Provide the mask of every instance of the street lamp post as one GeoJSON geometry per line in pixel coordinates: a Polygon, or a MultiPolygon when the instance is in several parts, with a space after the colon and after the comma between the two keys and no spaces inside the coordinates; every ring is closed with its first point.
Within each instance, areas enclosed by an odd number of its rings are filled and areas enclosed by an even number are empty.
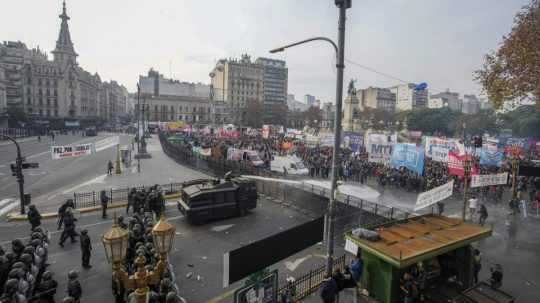
{"type": "MultiPolygon", "coordinates": [[[[137,154],[140,154],[140,142],[141,138],[140,133],[141,133],[140,128],[140,116],[141,112],[140,95],[140,87],[138,83],[137,85],[137,104],[138,102],[137,111],[137,154]]],[[[140,164],[140,157],[136,157],[137,159],[137,171],[139,174],[141,169],[140,164]]]]}
{"type": "Polygon", "coordinates": [[[159,260],[153,269],[149,270],[145,268],[146,261],[145,257],[141,255],[137,256],[134,262],[137,269],[135,273],[131,276],[122,268],[122,264],[126,256],[128,244],[128,232],[117,225],[116,214],[115,214],[112,228],[103,235],[102,240],[108,262],[113,264],[113,279],[122,284],[126,289],[133,290],[137,303],[146,303],[149,289],[148,285],[154,285],[159,282],[166,268],[166,264],[167,254],[171,251],[175,233],[175,227],[168,222],[163,215],[152,229],[153,241],[156,249],[160,256],[159,260]]]}
{"type": "Polygon", "coordinates": [[[21,154],[21,150],[19,145],[17,141],[13,138],[9,136],[1,134],[0,135],[8,140],[12,141],[15,145],[17,150],[16,166],[16,170],[15,172],[17,180],[19,184],[20,207],[20,214],[24,215],[25,213],[24,198],[24,176],[22,171],[22,167],[24,160],[21,154]]]}
{"type": "Polygon", "coordinates": [[[351,8],[351,0],[335,0],[335,4],[339,9],[338,32],[338,44],[336,45],[331,39],[324,37],[316,37],[300,41],[271,50],[271,53],[281,52],[288,48],[314,41],[326,41],[332,45],[336,53],[336,67],[337,71],[336,84],[336,107],[334,123],[334,141],[332,163],[331,190],[326,218],[327,226],[326,230],[327,248],[326,273],[332,275],[332,271],[334,248],[334,241],[333,237],[334,231],[334,215],[335,201],[337,190],[338,164],[341,135],[342,101],[343,93],[343,82],[344,60],[345,34],[346,9],[351,8]]]}
{"type": "Polygon", "coordinates": [[[471,159],[467,158],[463,161],[464,175],[464,188],[463,203],[462,220],[465,221],[466,219],[466,211],[467,205],[468,189],[469,185],[468,181],[470,176],[472,162],[471,164],[471,159]]]}

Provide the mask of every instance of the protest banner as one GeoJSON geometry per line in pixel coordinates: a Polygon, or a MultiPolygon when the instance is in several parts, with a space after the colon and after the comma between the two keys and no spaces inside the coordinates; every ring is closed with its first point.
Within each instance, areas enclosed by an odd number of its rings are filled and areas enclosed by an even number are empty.
{"type": "Polygon", "coordinates": [[[463,144],[456,139],[452,139],[426,136],[422,138],[423,140],[425,151],[425,156],[431,158],[435,161],[440,161],[436,159],[446,160],[448,163],[448,158],[444,156],[447,152],[452,151],[456,151],[458,155],[465,153],[465,148],[463,144]],[[434,154],[436,151],[435,157],[434,159],[434,154]]]}
{"type": "Polygon", "coordinates": [[[362,134],[353,132],[346,131],[344,132],[343,133],[343,138],[342,143],[343,141],[343,146],[346,147],[350,148],[353,152],[359,152],[361,147],[363,146],[363,136],[362,134]]]}
{"type": "Polygon", "coordinates": [[[482,148],[480,151],[480,165],[493,166],[501,167],[503,160],[504,155],[503,152],[496,150],[486,148],[482,148]]]}
{"type": "Polygon", "coordinates": [[[59,159],[72,158],[89,155],[96,152],[93,143],[83,143],[83,144],[63,146],[52,146],[51,149],[52,159],[59,159]]]}
{"type": "Polygon", "coordinates": [[[508,173],[506,172],[504,173],[497,174],[481,175],[475,175],[471,177],[471,188],[480,187],[495,185],[507,184],[508,182],[508,173]]]}
{"type": "Polygon", "coordinates": [[[414,171],[420,175],[423,173],[424,161],[424,151],[413,144],[395,144],[393,148],[391,159],[391,165],[396,168],[405,167],[410,170],[414,171]]]}
{"type": "Polygon", "coordinates": [[[334,146],[334,138],[335,138],[334,134],[320,134],[320,144],[321,146],[332,147],[334,146]]]}
{"type": "MultiPolygon", "coordinates": [[[[451,175],[455,175],[461,177],[465,176],[464,175],[464,170],[463,163],[467,158],[471,158],[471,156],[469,155],[460,155],[453,151],[449,151],[448,173],[451,175]]],[[[477,174],[477,170],[476,166],[472,165],[471,164],[471,169],[470,173],[471,175],[475,175],[477,174]]]]}
{"type": "Polygon", "coordinates": [[[388,136],[383,134],[369,134],[368,139],[367,150],[369,155],[368,160],[369,162],[382,163],[389,163],[391,158],[394,141],[391,139],[389,140],[388,136]]]}
{"type": "Polygon", "coordinates": [[[416,211],[434,204],[445,199],[449,197],[453,194],[453,190],[454,180],[438,187],[436,187],[428,191],[419,194],[415,205],[414,210],[416,211]]]}

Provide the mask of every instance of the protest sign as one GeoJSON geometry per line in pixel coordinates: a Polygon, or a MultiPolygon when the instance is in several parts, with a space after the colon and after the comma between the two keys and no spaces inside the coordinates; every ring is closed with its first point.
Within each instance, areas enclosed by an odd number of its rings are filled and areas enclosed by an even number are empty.
{"type": "Polygon", "coordinates": [[[465,148],[463,144],[456,139],[425,136],[423,140],[424,142],[425,156],[431,158],[435,161],[440,161],[436,159],[446,160],[447,163],[449,159],[445,155],[450,151],[454,151],[458,153],[456,154],[461,154],[465,153],[465,148]],[[434,159],[434,153],[436,154],[434,159]]]}
{"type": "Polygon", "coordinates": [[[391,158],[391,165],[397,168],[401,167],[405,167],[410,170],[414,171],[420,175],[423,173],[424,161],[424,151],[413,144],[395,144],[393,150],[391,158]]]}
{"type": "Polygon", "coordinates": [[[484,148],[483,147],[480,151],[480,163],[481,165],[501,167],[504,155],[503,156],[503,152],[496,150],[484,148]]]}
{"type": "Polygon", "coordinates": [[[350,148],[353,152],[359,152],[363,144],[363,138],[362,134],[358,133],[345,131],[343,134],[343,146],[346,147],[350,148]]]}
{"type": "Polygon", "coordinates": [[[419,194],[415,205],[414,210],[416,211],[434,204],[447,198],[451,196],[453,192],[454,180],[440,186],[419,194]]]}
{"type": "Polygon", "coordinates": [[[508,180],[508,173],[506,172],[504,173],[497,174],[481,175],[475,175],[471,177],[471,188],[480,187],[495,185],[507,184],[508,180]]]}
{"type": "Polygon", "coordinates": [[[368,151],[367,149],[369,155],[368,160],[369,162],[382,163],[389,163],[391,158],[393,145],[394,143],[389,139],[387,135],[381,134],[369,134],[368,139],[368,151]]]}
{"type": "Polygon", "coordinates": [[[83,144],[63,146],[52,146],[51,149],[52,159],[59,159],[72,158],[89,155],[96,152],[95,151],[93,143],[85,143],[83,144]]]}

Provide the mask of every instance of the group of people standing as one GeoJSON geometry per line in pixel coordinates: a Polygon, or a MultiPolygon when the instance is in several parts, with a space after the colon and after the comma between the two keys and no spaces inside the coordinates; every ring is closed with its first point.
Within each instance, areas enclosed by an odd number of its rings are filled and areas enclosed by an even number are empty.
{"type": "MultiPolygon", "coordinates": [[[[57,291],[58,283],[53,277],[53,273],[48,270],[49,241],[50,241],[49,233],[41,225],[41,216],[34,205],[30,205],[28,215],[31,226],[31,233],[26,243],[20,239],[16,239],[11,242],[11,251],[6,253],[2,247],[0,247],[0,286],[0,303],[24,303],[28,302],[49,303],[55,303],[54,297],[57,291]]],[[[82,294],[82,289],[78,279],[78,273],[73,270],[68,273],[67,297],[63,299],[62,303],[78,303],[82,294]]],[[[70,224],[69,207],[66,207],[63,219],[63,224],[70,224]]],[[[85,241],[81,235],[81,242],[89,242],[89,239],[85,241]]]]}

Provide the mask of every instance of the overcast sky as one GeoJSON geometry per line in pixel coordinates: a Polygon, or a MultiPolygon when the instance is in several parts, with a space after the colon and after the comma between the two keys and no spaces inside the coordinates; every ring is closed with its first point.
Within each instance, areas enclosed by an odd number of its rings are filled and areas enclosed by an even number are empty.
{"type": "MultiPolygon", "coordinates": [[[[145,74],[151,66],[163,74],[184,81],[209,83],[209,73],[218,58],[237,57],[246,52],[254,58],[261,56],[285,59],[289,69],[289,92],[301,99],[305,93],[315,95],[325,102],[335,100],[335,66],[333,50],[323,43],[315,43],[291,49],[278,55],[269,55],[268,50],[286,43],[321,35],[337,39],[337,11],[332,0],[77,0],[67,0],[71,35],[82,67],[91,72],[97,71],[104,80],[114,79],[123,84],[131,91],[135,90],[138,75],[145,74]]],[[[461,93],[479,93],[479,86],[472,80],[472,72],[481,66],[484,54],[498,45],[502,36],[510,31],[514,15],[529,0],[353,0],[353,8],[348,11],[346,39],[346,58],[407,81],[427,82],[433,92],[448,89],[461,93]]],[[[49,52],[54,49],[60,25],[61,0],[2,0],[2,16],[0,20],[0,40],[21,40],[30,48],[38,46],[49,52]]],[[[346,63],[345,80],[357,79],[357,88],[394,85],[399,82],[346,63]]]]}

